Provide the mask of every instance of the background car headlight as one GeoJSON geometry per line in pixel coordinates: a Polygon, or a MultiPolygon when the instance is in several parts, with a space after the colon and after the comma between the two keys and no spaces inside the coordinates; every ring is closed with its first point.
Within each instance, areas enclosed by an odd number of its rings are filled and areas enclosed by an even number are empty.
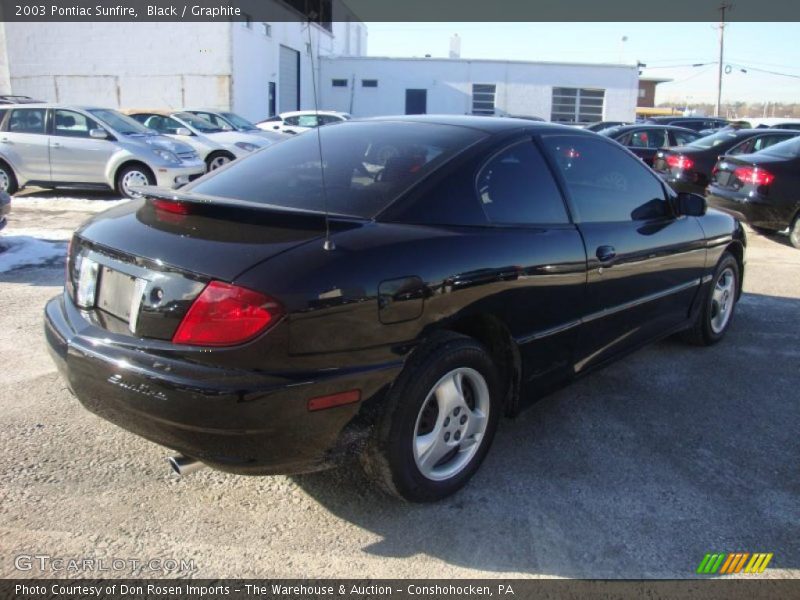
{"type": "Polygon", "coordinates": [[[180,159],[174,153],[167,150],[161,149],[154,149],[153,152],[163,160],[169,163],[178,164],[180,163],[180,159]]]}
{"type": "Polygon", "coordinates": [[[248,152],[251,152],[256,150],[259,149],[259,146],[250,143],[244,142],[237,142],[235,145],[239,148],[248,152]]]}

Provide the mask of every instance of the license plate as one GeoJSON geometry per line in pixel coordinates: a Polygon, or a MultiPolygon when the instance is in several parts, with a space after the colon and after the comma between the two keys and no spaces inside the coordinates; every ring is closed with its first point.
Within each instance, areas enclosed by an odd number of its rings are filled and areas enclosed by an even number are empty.
{"type": "Polygon", "coordinates": [[[131,319],[132,302],[137,285],[137,278],[118,271],[113,270],[103,266],[100,274],[96,305],[100,309],[128,323],[131,319]]]}
{"type": "Polygon", "coordinates": [[[732,173],[727,171],[718,171],[716,175],[716,180],[719,185],[724,186],[728,186],[732,178],[732,173]]]}

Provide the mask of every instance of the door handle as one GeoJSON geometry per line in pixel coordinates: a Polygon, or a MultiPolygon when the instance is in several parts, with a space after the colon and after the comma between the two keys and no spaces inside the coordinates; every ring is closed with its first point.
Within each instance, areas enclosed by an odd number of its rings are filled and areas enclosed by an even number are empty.
{"type": "Polygon", "coordinates": [[[51,147],[56,148],[60,148],[61,146],[61,144],[57,142],[53,142],[51,145],[51,147]]]}
{"type": "Polygon", "coordinates": [[[616,252],[614,247],[610,245],[602,245],[597,248],[596,253],[596,257],[600,262],[602,266],[611,266],[616,258],[616,252]]]}

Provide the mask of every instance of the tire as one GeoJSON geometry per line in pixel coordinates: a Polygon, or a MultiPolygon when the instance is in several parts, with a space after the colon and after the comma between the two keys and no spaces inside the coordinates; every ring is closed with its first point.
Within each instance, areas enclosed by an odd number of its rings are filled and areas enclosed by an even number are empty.
{"type": "Polygon", "coordinates": [[[117,174],[116,181],[116,190],[122,197],[134,199],[142,196],[131,190],[129,186],[148,185],[153,185],[156,183],[155,178],[150,170],[146,166],[134,164],[123,167],[117,174]]]}
{"type": "Polygon", "coordinates": [[[15,194],[19,189],[16,177],[14,171],[4,162],[0,161],[0,191],[3,191],[11,195],[15,194]]]}
{"type": "Polygon", "coordinates": [[[225,152],[213,152],[206,157],[207,172],[215,170],[234,160],[234,157],[225,152]]]}
{"type": "Polygon", "coordinates": [[[370,440],[361,456],[362,465],[368,477],[390,494],[411,502],[433,502],[453,494],[465,485],[478,469],[492,442],[502,410],[496,368],[484,347],[473,339],[459,334],[446,332],[438,334],[426,344],[416,350],[392,387],[370,440]]]}
{"type": "Polygon", "coordinates": [[[789,228],[789,240],[791,245],[795,248],[800,249],[800,212],[795,217],[792,223],[789,228]]]}
{"type": "Polygon", "coordinates": [[[724,337],[732,322],[739,293],[741,278],[738,262],[730,253],[724,252],[716,268],[711,284],[707,289],[703,303],[691,327],[682,334],[683,340],[696,345],[709,346],[718,342],[724,337]]]}

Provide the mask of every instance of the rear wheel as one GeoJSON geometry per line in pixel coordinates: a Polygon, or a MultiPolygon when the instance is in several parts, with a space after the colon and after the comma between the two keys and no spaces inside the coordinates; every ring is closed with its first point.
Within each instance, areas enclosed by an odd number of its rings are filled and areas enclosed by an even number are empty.
{"type": "Polygon", "coordinates": [[[469,337],[445,332],[416,352],[392,388],[372,440],[362,456],[362,463],[369,477],[390,493],[412,502],[429,502],[441,499],[454,493],[466,484],[479,467],[493,439],[500,413],[497,373],[490,357],[482,345],[469,337]]]}
{"type": "Polygon", "coordinates": [[[117,176],[117,192],[121,195],[127,198],[138,198],[142,196],[135,188],[155,184],[155,179],[150,170],[142,165],[129,165],[120,170],[117,176]]]}
{"type": "Polygon", "coordinates": [[[18,190],[17,180],[13,171],[5,162],[0,161],[0,190],[9,194],[12,195],[18,190]]]}
{"type": "Polygon", "coordinates": [[[233,158],[230,154],[223,152],[213,152],[206,158],[207,170],[212,171],[222,167],[233,160],[233,158]]]}
{"type": "Polygon", "coordinates": [[[800,249],[800,212],[795,218],[789,229],[789,240],[792,246],[796,248],[800,249]]]}
{"type": "Polygon", "coordinates": [[[740,280],[740,274],[738,262],[731,254],[726,252],[719,261],[713,277],[711,286],[707,290],[703,303],[691,328],[684,332],[683,336],[686,341],[698,345],[713,345],[722,339],[727,331],[732,321],[739,292],[740,280]]]}

